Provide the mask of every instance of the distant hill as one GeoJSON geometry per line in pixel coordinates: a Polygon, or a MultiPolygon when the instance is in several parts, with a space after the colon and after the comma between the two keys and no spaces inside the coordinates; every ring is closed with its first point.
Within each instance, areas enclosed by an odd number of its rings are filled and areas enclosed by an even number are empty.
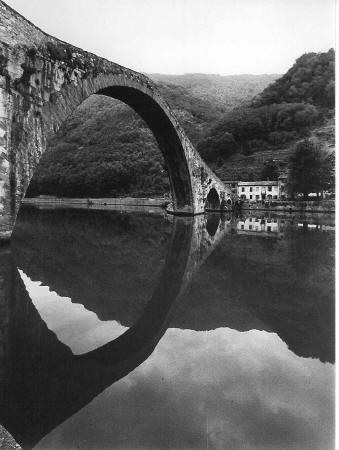
{"type": "Polygon", "coordinates": [[[251,75],[246,74],[238,75],[229,75],[225,76],[210,74],[194,74],[174,75],[150,74],[149,76],[158,83],[164,84],[168,83],[172,85],[178,85],[184,87],[194,98],[198,98],[208,102],[213,105],[213,109],[217,109],[224,113],[234,108],[251,101],[254,96],[255,96],[281,75],[273,74],[251,75]]]}
{"type": "MultiPolygon", "coordinates": [[[[162,155],[152,134],[147,126],[133,110],[122,103],[107,97],[95,95],[87,99],[64,124],[43,156],[27,192],[28,196],[46,194],[75,197],[118,196],[122,195],[145,196],[161,195],[169,189],[167,175],[162,155]]],[[[203,75],[168,76],[164,75],[152,75],[164,97],[173,109],[176,115],[192,142],[197,145],[206,134],[209,129],[223,117],[223,112],[247,102],[277,77],[273,75],[254,76],[244,75],[227,77],[203,75]]]]}

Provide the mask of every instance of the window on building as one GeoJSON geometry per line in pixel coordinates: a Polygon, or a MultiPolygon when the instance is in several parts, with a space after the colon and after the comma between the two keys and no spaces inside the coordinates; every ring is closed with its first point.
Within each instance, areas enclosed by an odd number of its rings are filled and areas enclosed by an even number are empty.
{"type": "Polygon", "coordinates": [[[272,186],[268,186],[268,191],[272,191],[272,186]]]}
{"type": "Polygon", "coordinates": [[[273,195],[273,199],[277,199],[277,195],[273,195]]]}
{"type": "Polygon", "coordinates": [[[241,190],[243,192],[245,192],[245,188],[243,186],[241,190]]]}
{"type": "Polygon", "coordinates": [[[267,226],[267,232],[271,232],[271,226],[267,226]]]}
{"type": "Polygon", "coordinates": [[[252,225],[249,225],[249,230],[252,230],[252,225]]]}
{"type": "Polygon", "coordinates": [[[257,191],[259,191],[259,187],[257,185],[256,190],[257,191]]]}
{"type": "Polygon", "coordinates": [[[244,225],[241,225],[241,229],[244,230],[244,225]]]}
{"type": "Polygon", "coordinates": [[[256,200],[259,200],[260,196],[258,195],[256,195],[256,200]]]}
{"type": "Polygon", "coordinates": [[[253,190],[253,189],[254,188],[250,187],[250,192],[254,191],[253,190]]]}
{"type": "Polygon", "coordinates": [[[249,198],[252,199],[252,195],[250,195],[249,198]]]}

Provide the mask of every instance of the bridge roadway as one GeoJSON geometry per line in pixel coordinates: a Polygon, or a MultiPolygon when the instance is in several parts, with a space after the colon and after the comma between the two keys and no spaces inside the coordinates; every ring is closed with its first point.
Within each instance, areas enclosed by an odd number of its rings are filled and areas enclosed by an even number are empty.
{"type": "Polygon", "coordinates": [[[232,203],[231,192],[203,161],[188,138],[167,102],[163,99],[155,84],[146,76],[66,43],[46,34],[7,5],[0,0],[0,238],[10,238],[20,204],[39,161],[46,149],[48,140],[73,111],[88,97],[93,94],[100,94],[109,96],[124,102],[134,109],[145,121],[153,133],[163,154],[168,170],[173,202],[173,214],[196,215],[204,212],[206,205],[213,209],[230,209],[232,203]]]}

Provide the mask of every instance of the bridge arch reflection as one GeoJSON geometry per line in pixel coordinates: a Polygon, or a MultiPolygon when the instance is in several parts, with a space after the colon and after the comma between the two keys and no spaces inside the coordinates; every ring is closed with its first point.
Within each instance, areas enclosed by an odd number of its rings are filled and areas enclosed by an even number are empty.
{"type": "Polygon", "coordinates": [[[54,333],[50,331],[34,306],[20,276],[12,255],[8,248],[0,253],[2,278],[7,279],[7,284],[2,287],[2,296],[7,299],[7,318],[8,324],[5,339],[6,355],[2,365],[0,396],[0,421],[19,443],[25,448],[32,447],[54,428],[87,404],[107,387],[126,375],[144,361],[151,354],[168,327],[171,311],[176,301],[185,291],[204,254],[203,249],[203,235],[204,216],[200,216],[193,218],[174,218],[171,240],[164,267],[152,296],[139,320],[120,337],[86,354],[74,355],[70,349],[59,341],[54,333]]]}

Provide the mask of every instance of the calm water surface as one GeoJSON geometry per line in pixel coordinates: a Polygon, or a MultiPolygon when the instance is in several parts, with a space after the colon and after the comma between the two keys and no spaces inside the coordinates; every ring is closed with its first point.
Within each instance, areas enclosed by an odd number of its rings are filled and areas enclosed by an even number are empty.
{"type": "Polygon", "coordinates": [[[215,215],[173,219],[158,210],[137,212],[23,208],[20,213],[11,248],[0,249],[1,338],[0,371],[0,422],[23,448],[52,449],[332,449],[334,436],[334,224],[332,216],[291,217],[268,215],[239,217],[215,215]]]}

